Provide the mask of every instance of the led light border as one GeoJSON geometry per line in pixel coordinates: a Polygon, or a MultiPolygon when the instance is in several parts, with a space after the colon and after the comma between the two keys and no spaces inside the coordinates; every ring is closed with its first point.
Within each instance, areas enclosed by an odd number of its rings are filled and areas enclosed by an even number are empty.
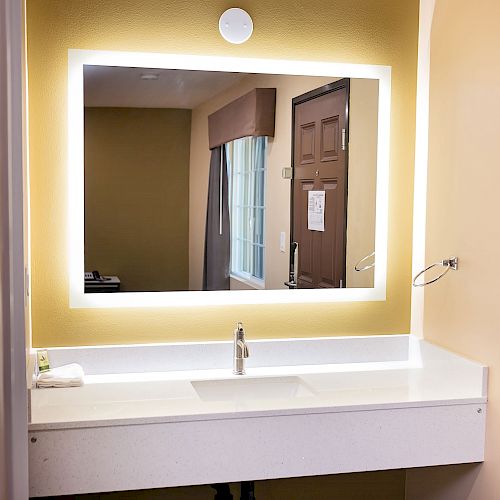
{"type": "Polygon", "coordinates": [[[165,307],[286,303],[310,303],[372,301],[383,301],[386,297],[388,215],[391,95],[391,67],[387,66],[322,62],[170,54],[81,50],[69,49],[68,54],[68,207],[69,292],[70,308],[165,307]],[[83,69],[84,65],[218,71],[234,72],[241,71],[252,73],[361,78],[379,80],[379,97],[375,237],[376,265],[374,271],[374,288],[315,289],[311,290],[259,290],[158,292],[94,293],[84,293],[84,102],[83,69]]]}

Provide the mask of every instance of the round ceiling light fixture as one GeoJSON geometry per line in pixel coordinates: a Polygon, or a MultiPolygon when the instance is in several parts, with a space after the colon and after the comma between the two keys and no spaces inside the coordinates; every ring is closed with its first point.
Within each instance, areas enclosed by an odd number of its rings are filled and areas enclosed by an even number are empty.
{"type": "Polygon", "coordinates": [[[245,10],[238,8],[230,8],[222,14],[219,20],[219,30],[223,38],[227,41],[234,44],[241,44],[247,41],[251,37],[253,30],[253,22],[251,17],[245,10]]]}

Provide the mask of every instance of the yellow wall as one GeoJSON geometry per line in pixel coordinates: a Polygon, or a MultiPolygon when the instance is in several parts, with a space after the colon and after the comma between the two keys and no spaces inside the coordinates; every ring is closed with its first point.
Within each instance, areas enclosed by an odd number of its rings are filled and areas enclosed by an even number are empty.
{"type": "Polygon", "coordinates": [[[497,27],[500,16],[500,2],[493,0],[437,0],[433,22],[431,45],[429,157],[426,246],[426,260],[432,262],[453,255],[460,257],[460,268],[438,283],[425,289],[424,333],[427,339],[489,366],[489,381],[485,464],[416,470],[409,473],[410,500],[495,500],[500,498],[500,317],[499,297],[500,267],[496,264],[500,253],[499,195],[500,173],[499,163],[500,153],[500,32],[497,27]]]}
{"type": "Polygon", "coordinates": [[[189,151],[191,128],[191,111],[184,109],[157,109],[96,107],[85,109],[85,267],[87,271],[97,270],[102,274],[120,276],[122,291],[149,291],[186,290],[188,285],[189,209],[189,151]]]}
{"type": "Polygon", "coordinates": [[[409,330],[411,259],[411,211],[414,146],[415,91],[418,8],[418,0],[363,0],[315,0],[299,3],[288,0],[242,0],[239,5],[253,16],[255,27],[253,38],[241,46],[228,45],[219,35],[216,25],[221,12],[234,4],[225,0],[201,2],[146,0],[140,3],[135,0],[27,0],[28,40],[32,238],[33,345],[40,346],[148,342],[188,339],[227,339],[232,331],[234,320],[245,320],[249,337],[291,337],[345,334],[400,333],[409,330]],[[393,69],[388,285],[386,302],[348,303],[308,305],[271,305],[167,309],[71,310],[68,304],[66,192],[67,118],[67,48],[145,51],[321,60],[390,65],[393,69]]]}

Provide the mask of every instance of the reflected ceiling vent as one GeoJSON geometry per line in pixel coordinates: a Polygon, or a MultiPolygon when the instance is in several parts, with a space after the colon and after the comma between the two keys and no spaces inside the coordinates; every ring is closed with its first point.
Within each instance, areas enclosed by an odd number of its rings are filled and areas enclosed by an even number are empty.
{"type": "Polygon", "coordinates": [[[141,80],[151,81],[154,80],[158,80],[159,78],[159,74],[149,73],[144,73],[140,75],[141,80]]]}

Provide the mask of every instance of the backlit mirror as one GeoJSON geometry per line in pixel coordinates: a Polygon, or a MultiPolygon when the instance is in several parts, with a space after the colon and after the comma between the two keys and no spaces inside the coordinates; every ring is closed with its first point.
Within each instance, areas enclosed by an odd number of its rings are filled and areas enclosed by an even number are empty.
{"type": "Polygon", "coordinates": [[[375,232],[379,81],[374,79],[224,72],[84,65],[85,275],[85,293],[373,287],[375,232]]]}
{"type": "Polygon", "coordinates": [[[387,261],[387,223],[391,85],[391,67],[334,63],[123,52],[69,50],[68,95],[68,210],[70,307],[141,307],[385,300],[387,261]]]}

